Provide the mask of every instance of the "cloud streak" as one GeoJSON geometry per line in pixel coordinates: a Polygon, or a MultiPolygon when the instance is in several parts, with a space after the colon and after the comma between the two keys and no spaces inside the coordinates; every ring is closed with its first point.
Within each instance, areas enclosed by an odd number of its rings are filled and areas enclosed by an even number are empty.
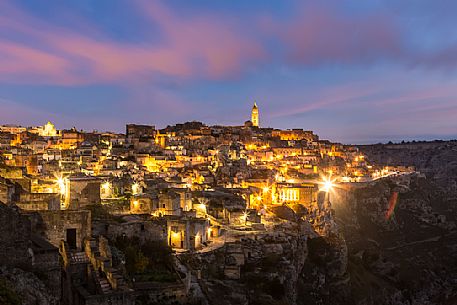
{"type": "Polygon", "coordinates": [[[444,69],[453,69],[457,66],[456,44],[434,51],[421,52],[409,46],[399,22],[385,11],[351,15],[327,6],[305,5],[298,6],[296,13],[284,21],[273,15],[266,19],[253,18],[253,22],[215,13],[202,12],[179,15],[161,2],[155,1],[135,0],[137,16],[147,19],[143,31],[154,28],[158,30],[158,37],[149,37],[140,42],[120,41],[109,37],[95,26],[77,25],[73,28],[56,25],[34,16],[8,2],[0,3],[0,26],[4,29],[0,34],[0,80],[6,82],[58,84],[63,85],[134,82],[140,79],[152,79],[163,76],[192,81],[196,79],[216,80],[240,77],[249,69],[267,64],[272,60],[292,66],[353,65],[365,65],[385,61],[392,61],[409,66],[444,69]],[[280,51],[271,46],[271,42],[278,46],[280,51]],[[95,29],[89,33],[87,28],[95,29]]]}
{"type": "Polygon", "coordinates": [[[294,63],[299,63],[307,65],[368,63],[388,58],[398,58],[404,51],[404,47],[396,25],[393,19],[387,16],[378,14],[372,14],[360,16],[349,16],[329,8],[316,6],[305,6],[294,20],[279,30],[281,38],[286,45],[287,59],[294,63]]]}
{"type": "Polygon", "coordinates": [[[155,2],[138,2],[140,11],[145,12],[150,21],[158,24],[165,37],[161,43],[146,41],[139,43],[128,43],[92,36],[87,33],[81,33],[44,22],[11,5],[3,4],[0,24],[18,36],[26,38],[19,42],[0,36],[0,70],[3,74],[3,81],[69,84],[81,84],[103,82],[130,81],[139,77],[151,77],[163,75],[180,78],[197,78],[217,79],[237,76],[248,64],[266,57],[262,46],[244,35],[241,30],[234,25],[230,26],[221,18],[206,16],[195,18],[178,18],[166,7],[155,2]]]}
{"type": "Polygon", "coordinates": [[[97,124],[122,131],[125,121],[162,125],[174,122],[203,118],[215,123],[226,122],[237,125],[249,117],[250,100],[256,99],[261,106],[262,124],[274,121],[277,127],[295,127],[316,128],[338,135],[381,132],[388,134],[420,133],[454,131],[457,126],[451,118],[455,113],[457,53],[457,38],[452,30],[457,24],[446,4],[435,14],[434,5],[418,6],[412,11],[404,11],[409,7],[392,0],[387,3],[331,0],[313,4],[304,1],[269,3],[264,7],[254,3],[228,4],[211,3],[204,7],[189,2],[136,0],[127,2],[114,5],[108,0],[88,3],[90,14],[71,1],[57,7],[55,13],[60,18],[50,18],[32,3],[0,1],[0,96],[17,102],[0,101],[0,119],[34,122],[47,116],[93,128],[97,124]],[[35,110],[42,110],[34,117],[35,110]]]}

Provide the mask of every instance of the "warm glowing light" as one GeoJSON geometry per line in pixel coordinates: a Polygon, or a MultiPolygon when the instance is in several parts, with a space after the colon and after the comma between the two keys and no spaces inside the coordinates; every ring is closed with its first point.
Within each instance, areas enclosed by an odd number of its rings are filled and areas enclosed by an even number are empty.
{"type": "Polygon", "coordinates": [[[61,195],[65,195],[66,191],[66,179],[65,179],[62,177],[58,177],[56,181],[56,183],[59,189],[59,191],[61,195]]]}
{"type": "Polygon", "coordinates": [[[325,181],[324,184],[324,191],[328,192],[333,187],[333,183],[330,181],[325,181]]]}
{"type": "Polygon", "coordinates": [[[243,213],[241,217],[241,220],[245,222],[245,225],[249,216],[249,212],[247,211],[246,211],[244,212],[243,213]]]}
{"type": "Polygon", "coordinates": [[[269,189],[266,185],[266,187],[263,187],[263,192],[266,193],[270,190],[269,189]]]}
{"type": "Polygon", "coordinates": [[[322,186],[320,190],[326,192],[330,192],[331,190],[334,186],[333,181],[328,177],[323,179],[322,186]]]}
{"type": "Polygon", "coordinates": [[[109,191],[111,188],[111,183],[108,181],[104,182],[102,185],[102,189],[105,191],[109,191]]]}
{"type": "Polygon", "coordinates": [[[133,185],[132,183],[132,194],[134,195],[139,194],[140,190],[140,185],[138,183],[134,183],[133,185]]]}
{"type": "Polygon", "coordinates": [[[133,200],[133,203],[134,207],[137,207],[139,203],[136,199],[134,202],[133,200]]]}

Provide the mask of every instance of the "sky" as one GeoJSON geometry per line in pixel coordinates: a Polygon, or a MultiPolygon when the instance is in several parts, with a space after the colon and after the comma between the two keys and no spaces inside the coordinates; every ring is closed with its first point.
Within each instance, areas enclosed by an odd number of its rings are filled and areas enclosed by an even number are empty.
{"type": "Polygon", "coordinates": [[[453,139],[457,137],[457,0],[413,0],[321,0],[317,1],[235,0],[225,1],[203,0],[184,1],[128,0],[40,0],[0,0],[0,124],[41,125],[50,120],[60,129],[73,127],[88,130],[124,132],[126,123],[150,124],[160,128],[176,123],[197,120],[208,124],[241,125],[249,118],[254,99],[259,107],[261,127],[300,128],[315,131],[321,138],[351,144],[409,140],[453,139]]]}

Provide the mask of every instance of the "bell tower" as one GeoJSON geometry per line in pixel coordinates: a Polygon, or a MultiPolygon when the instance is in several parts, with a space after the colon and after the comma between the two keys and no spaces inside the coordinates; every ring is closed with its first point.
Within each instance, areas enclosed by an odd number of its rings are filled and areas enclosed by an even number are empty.
{"type": "Polygon", "coordinates": [[[254,102],[254,103],[251,114],[251,121],[253,126],[255,127],[259,127],[259,115],[258,108],[256,102],[254,102]]]}

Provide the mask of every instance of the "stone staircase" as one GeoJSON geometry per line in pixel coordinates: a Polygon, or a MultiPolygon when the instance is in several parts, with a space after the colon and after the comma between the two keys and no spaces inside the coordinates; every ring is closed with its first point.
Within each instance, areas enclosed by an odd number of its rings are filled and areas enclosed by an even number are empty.
{"type": "Polygon", "coordinates": [[[117,269],[112,267],[111,254],[109,247],[106,240],[101,237],[99,240],[93,238],[86,241],[85,248],[85,255],[90,263],[94,278],[102,293],[107,294],[115,292],[119,290],[127,291],[129,288],[125,280],[121,274],[117,269]]]}
{"type": "Polygon", "coordinates": [[[95,274],[95,278],[101,289],[103,294],[108,294],[112,292],[113,290],[106,278],[100,276],[100,273],[97,271],[95,271],[94,276],[95,274]]]}
{"type": "Polygon", "coordinates": [[[83,252],[70,252],[70,259],[71,263],[75,264],[80,263],[88,263],[89,261],[85,253],[83,252]]]}
{"type": "Polygon", "coordinates": [[[129,289],[126,282],[124,278],[119,272],[117,269],[113,268],[109,268],[109,271],[111,274],[112,279],[117,283],[117,289],[124,290],[125,290],[129,289]]]}

